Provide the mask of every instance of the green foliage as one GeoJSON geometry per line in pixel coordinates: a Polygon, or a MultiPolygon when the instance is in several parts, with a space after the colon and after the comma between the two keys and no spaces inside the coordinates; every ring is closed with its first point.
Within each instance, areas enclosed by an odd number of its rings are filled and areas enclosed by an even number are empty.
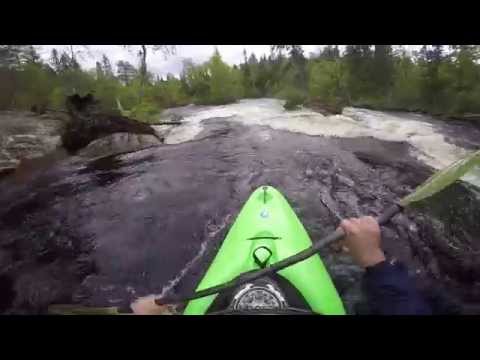
{"type": "Polygon", "coordinates": [[[233,82],[232,69],[227,64],[222,61],[220,54],[216,51],[207,65],[210,74],[209,83],[209,103],[214,104],[223,104],[231,102],[235,100],[236,96],[233,82]]]}
{"type": "Polygon", "coordinates": [[[196,104],[206,104],[217,105],[224,104],[235,101],[243,96],[242,75],[240,70],[231,67],[223,61],[217,50],[207,63],[196,67],[189,63],[184,70],[184,80],[188,88],[186,92],[192,96],[196,104]]]}
{"type": "Polygon", "coordinates": [[[50,106],[54,109],[63,109],[65,106],[66,94],[65,96],[64,90],[60,87],[55,87],[51,92],[49,95],[49,102],[50,106]]]}
{"type": "Polygon", "coordinates": [[[132,109],[136,105],[140,102],[139,93],[139,86],[132,86],[120,85],[117,89],[116,97],[120,102],[123,108],[128,111],[132,109]]]}
{"type": "Polygon", "coordinates": [[[192,64],[188,64],[184,70],[184,80],[187,88],[187,92],[193,99],[195,103],[207,103],[208,101],[210,90],[210,82],[209,84],[210,75],[208,69],[206,65],[194,66],[192,64]]]}
{"type": "Polygon", "coordinates": [[[15,103],[17,108],[25,109],[29,109],[34,105],[41,107],[47,107],[49,104],[49,94],[54,84],[54,79],[52,75],[45,71],[44,67],[40,64],[31,62],[24,65],[18,73],[18,78],[17,89],[15,95],[15,103]]]}
{"type": "Polygon", "coordinates": [[[128,85],[138,76],[138,72],[136,68],[131,64],[127,61],[118,61],[116,65],[117,67],[117,77],[124,85],[128,85]]]}
{"type": "Polygon", "coordinates": [[[54,84],[53,89],[49,95],[49,101],[52,108],[57,109],[63,109],[65,106],[65,100],[67,96],[77,93],[83,96],[89,93],[94,93],[96,81],[93,75],[80,69],[73,69],[68,69],[59,74],[57,74],[53,83],[54,84]]]}
{"type": "Polygon", "coordinates": [[[354,99],[361,97],[370,96],[373,92],[374,84],[372,80],[373,68],[373,53],[370,45],[348,45],[346,48],[343,60],[346,66],[346,80],[349,96],[354,99]]]}
{"type": "Polygon", "coordinates": [[[18,76],[17,72],[13,70],[6,67],[0,67],[0,110],[10,109],[14,103],[14,99],[18,80],[18,76]]]}
{"type": "Polygon", "coordinates": [[[287,110],[294,110],[305,103],[307,96],[305,92],[294,87],[287,87],[278,93],[278,97],[285,100],[284,108],[287,110]]]}
{"type": "Polygon", "coordinates": [[[420,72],[418,66],[416,66],[410,58],[406,56],[401,56],[394,62],[394,83],[392,91],[392,95],[390,101],[390,106],[397,108],[402,108],[408,110],[416,110],[421,108],[420,100],[420,93],[419,89],[420,79],[420,72]]]}
{"type": "MultiPolygon", "coordinates": [[[[216,105],[230,103],[242,98],[273,97],[285,99],[285,109],[294,109],[309,100],[338,109],[345,105],[362,106],[384,109],[420,110],[438,114],[460,115],[468,113],[480,113],[480,82],[479,45],[453,45],[448,52],[443,46],[425,46],[417,53],[410,55],[401,47],[394,48],[390,45],[348,45],[342,54],[337,46],[327,46],[307,60],[300,45],[275,45],[268,56],[257,57],[244,51],[243,64],[231,66],[224,62],[217,50],[206,63],[198,64],[186,59],[180,79],[170,75],[163,79],[146,71],[146,63],[141,70],[126,61],[118,61],[115,73],[109,59],[104,55],[93,70],[82,69],[75,58],[76,51],[62,52],[53,49],[47,64],[41,61],[33,45],[0,45],[0,109],[28,109],[35,106],[59,109],[64,108],[66,96],[76,93],[83,95],[91,93],[99,100],[102,112],[123,113],[143,121],[154,121],[162,109],[191,103],[216,105]]],[[[153,47],[140,47],[142,59],[146,59],[146,49],[154,51],[153,47]]]]}
{"type": "Polygon", "coordinates": [[[107,113],[115,113],[117,109],[117,104],[116,100],[119,89],[122,85],[120,85],[118,81],[113,78],[107,77],[102,77],[95,81],[92,93],[100,102],[101,109],[107,113]]]}
{"type": "Polygon", "coordinates": [[[338,60],[331,60],[327,59],[313,62],[309,68],[309,95],[314,98],[318,98],[327,103],[335,103],[344,95],[345,81],[346,81],[345,74],[344,64],[338,60]]]}
{"type": "Polygon", "coordinates": [[[480,109],[479,85],[480,75],[480,66],[478,62],[478,46],[456,46],[451,54],[446,54],[442,46],[424,46],[416,57],[408,56],[402,48],[395,51],[388,45],[375,45],[372,49],[371,45],[348,45],[343,55],[332,62],[332,48],[309,62],[309,97],[321,99],[326,104],[337,102],[380,109],[400,109],[416,111],[420,110],[436,114],[460,115],[466,113],[478,113],[480,109]]]}
{"type": "Polygon", "coordinates": [[[166,81],[161,81],[155,84],[153,88],[153,94],[157,102],[163,107],[174,107],[188,105],[190,101],[190,99],[185,90],[183,86],[182,81],[170,75],[166,81]]]}
{"type": "Polygon", "coordinates": [[[148,122],[154,122],[158,117],[162,109],[156,104],[147,100],[145,100],[140,103],[132,108],[130,113],[130,117],[141,121],[148,122]]]}

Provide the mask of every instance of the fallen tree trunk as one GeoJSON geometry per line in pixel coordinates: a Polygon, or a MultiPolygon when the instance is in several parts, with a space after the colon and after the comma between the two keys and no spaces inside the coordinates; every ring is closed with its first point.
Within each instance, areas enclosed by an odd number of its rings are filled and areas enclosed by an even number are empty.
{"type": "Polygon", "coordinates": [[[165,122],[153,123],[151,125],[159,126],[160,125],[180,125],[183,123],[179,121],[163,121],[165,122]]]}
{"type": "Polygon", "coordinates": [[[161,143],[163,140],[150,125],[119,115],[114,115],[104,114],[99,112],[98,103],[91,94],[89,94],[84,97],[77,95],[69,96],[66,101],[67,111],[71,118],[65,128],[62,138],[63,146],[71,153],[85,147],[92,141],[114,133],[120,133],[147,134],[155,136],[161,143]]]}

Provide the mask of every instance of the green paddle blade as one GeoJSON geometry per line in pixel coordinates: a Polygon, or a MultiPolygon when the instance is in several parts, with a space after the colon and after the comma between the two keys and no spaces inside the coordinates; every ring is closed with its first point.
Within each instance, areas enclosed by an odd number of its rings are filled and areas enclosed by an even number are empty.
{"type": "Polygon", "coordinates": [[[404,207],[414,202],[417,202],[433,195],[437,193],[453,183],[463,176],[475,166],[480,166],[480,150],[458,160],[447,167],[437,172],[428,179],[413,192],[400,201],[400,204],[404,207]]]}

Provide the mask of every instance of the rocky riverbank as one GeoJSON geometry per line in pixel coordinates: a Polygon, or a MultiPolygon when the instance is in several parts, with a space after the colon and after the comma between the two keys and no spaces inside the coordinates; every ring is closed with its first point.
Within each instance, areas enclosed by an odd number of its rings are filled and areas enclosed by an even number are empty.
{"type": "Polygon", "coordinates": [[[67,120],[64,115],[57,113],[51,113],[40,115],[29,112],[3,111],[0,114],[0,176],[14,172],[21,161],[42,157],[46,154],[54,151],[61,146],[61,135],[64,125],[67,120]]]}
{"type": "Polygon", "coordinates": [[[135,151],[162,144],[164,134],[169,131],[170,126],[157,126],[157,130],[150,126],[119,115],[109,115],[98,113],[95,100],[88,96],[84,98],[73,96],[67,99],[68,112],[58,111],[50,111],[40,114],[32,112],[8,111],[0,111],[0,178],[16,173],[17,177],[24,178],[27,174],[36,175],[40,169],[44,170],[59,160],[73,154],[90,159],[135,151]]]}

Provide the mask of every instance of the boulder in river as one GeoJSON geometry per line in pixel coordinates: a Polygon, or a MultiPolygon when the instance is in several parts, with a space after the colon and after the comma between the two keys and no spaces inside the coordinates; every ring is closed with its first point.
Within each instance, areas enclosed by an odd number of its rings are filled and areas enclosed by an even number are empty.
{"type": "Polygon", "coordinates": [[[101,157],[116,155],[124,153],[137,151],[159,145],[159,140],[157,136],[146,134],[116,133],[109,135],[93,141],[84,148],[79,151],[77,155],[85,158],[89,158],[93,159],[101,157]]]}

